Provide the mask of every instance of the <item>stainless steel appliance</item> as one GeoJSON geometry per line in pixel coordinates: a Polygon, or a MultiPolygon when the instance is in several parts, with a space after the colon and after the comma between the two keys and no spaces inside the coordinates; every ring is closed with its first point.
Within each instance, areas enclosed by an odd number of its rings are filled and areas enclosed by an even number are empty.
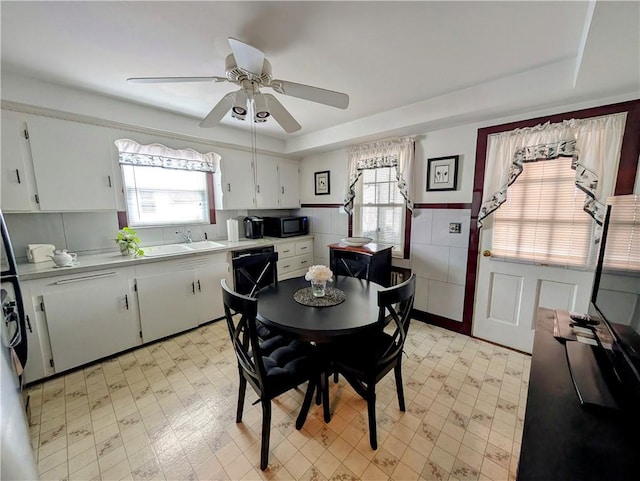
{"type": "Polygon", "coordinates": [[[263,218],[255,216],[244,217],[245,237],[251,239],[258,239],[264,237],[264,223],[263,218]]]}
{"type": "Polygon", "coordinates": [[[280,216],[276,217],[264,217],[264,235],[283,238],[308,234],[309,228],[308,218],[305,216],[280,216]]]}
{"type": "Polygon", "coordinates": [[[0,413],[1,479],[37,479],[37,471],[31,446],[26,415],[28,407],[28,396],[23,396],[22,390],[24,381],[23,370],[27,360],[27,335],[25,327],[25,317],[15,258],[3,215],[0,211],[0,227],[2,238],[0,250],[0,293],[3,315],[1,330],[2,348],[0,354],[0,366],[2,370],[0,377],[1,406],[0,413]]]}

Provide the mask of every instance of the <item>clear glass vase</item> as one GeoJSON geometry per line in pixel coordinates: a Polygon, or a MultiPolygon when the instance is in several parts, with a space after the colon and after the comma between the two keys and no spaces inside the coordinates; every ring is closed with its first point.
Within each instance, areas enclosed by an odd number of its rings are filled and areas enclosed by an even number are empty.
{"type": "Polygon", "coordinates": [[[314,297],[324,297],[325,295],[326,284],[326,280],[312,280],[311,283],[312,293],[314,297]]]}

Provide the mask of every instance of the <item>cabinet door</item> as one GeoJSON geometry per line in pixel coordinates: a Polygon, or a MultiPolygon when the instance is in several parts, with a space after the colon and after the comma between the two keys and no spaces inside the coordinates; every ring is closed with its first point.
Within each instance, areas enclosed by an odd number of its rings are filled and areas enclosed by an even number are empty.
{"type": "Polygon", "coordinates": [[[139,341],[137,325],[131,303],[131,296],[128,279],[120,274],[109,273],[86,276],[58,281],[59,285],[43,294],[43,300],[56,373],[61,372],[138,345],[139,341]]]}
{"type": "Polygon", "coordinates": [[[239,152],[231,157],[224,157],[220,163],[222,172],[221,187],[222,192],[214,194],[222,196],[222,204],[224,209],[240,209],[255,208],[255,190],[253,166],[250,152],[239,152]]]}
{"type": "Polygon", "coordinates": [[[280,189],[280,208],[300,208],[299,181],[299,167],[297,162],[280,161],[278,169],[280,189]]]}
{"type": "Polygon", "coordinates": [[[29,138],[41,210],[54,211],[73,211],[116,210],[116,198],[113,186],[113,167],[117,161],[113,158],[107,128],[56,119],[30,117],[28,121],[29,138]]]}
{"type": "Polygon", "coordinates": [[[196,285],[193,269],[187,269],[136,278],[141,325],[143,340],[146,343],[198,326],[196,311],[196,285]]]}
{"type": "Polygon", "coordinates": [[[266,156],[262,156],[258,159],[256,171],[256,199],[258,208],[279,208],[279,194],[278,177],[277,160],[266,156]]]}
{"type": "Polygon", "coordinates": [[[2,111],[1,126],[1,171],[0,175],[1,187],[1,203],[3,211],[10,212],[24,212],[38,209],[33,198],[34,192],[32,168],[28,154],[28,142],[25,134],[26,122],[10,112],[2,111]]]}
{"type": "Polygon", "coordinates": [[[229,271],[229,265],[225,262],[212,262],[206,266],[196,269],[195,273],[197,289],[197,295],[198,323],[202,324],[224,316],[224,310],[222,298],[222,290],[220,280],[226,278],[228,285],[232,285],[231,277],[229,271]]]}

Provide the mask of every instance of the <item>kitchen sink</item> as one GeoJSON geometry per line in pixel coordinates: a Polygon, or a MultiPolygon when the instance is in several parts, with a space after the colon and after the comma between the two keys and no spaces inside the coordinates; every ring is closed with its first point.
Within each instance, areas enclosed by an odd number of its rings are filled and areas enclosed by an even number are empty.
{"type": "Polygon", "coordinates": [[[160,245],[147,247],[143,248],[145,253],[145,257],[150,257],[167,255],[188,252],[195,250],[184,244],[169,244],[167,245],[160,245]]]}
{"type": "Polygon", "coordinates": [[[207,240],[203,241],[199,241],[186,244],[186,246],[194,250],[212,249],[225,247],[224,245],[219,243],[207,240]]]}

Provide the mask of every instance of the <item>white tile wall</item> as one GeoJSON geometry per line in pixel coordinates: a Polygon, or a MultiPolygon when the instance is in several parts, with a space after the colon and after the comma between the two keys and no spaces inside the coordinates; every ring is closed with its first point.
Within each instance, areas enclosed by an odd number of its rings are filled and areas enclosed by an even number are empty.
{"type": "Polygon", "coordinates": [[[466,279],[470,217],[470,209],[417,209],[412,220],[411,247],[411,267],[417,278],[417,288],[415,305],[416,309],[461,322],[464,304],[464,290],[466,279]],[[457,234],[449,232],[449,223],[461,223],[461,233],[457,234]]]}
{"type": "MultiPolygon", "coordinates": [[[[415,308],[419,310],[461,322],[464,304],[470,218],[470,209],[416,209],[412,219],[410,267],[417,277],[415,308]],[[449,232],[449,223],[461,223],[461,233],[457,234],[449,232]]],[[[310,220],[310,232],[315,236],[314,245],[314,263],[329,265],[329,251],[327,245],[338,241],[348,233],[348,216],[340,212],[338,208],[325,208],[316,207],[299,209],[294,215],[307,215],[310,220]]]]}

